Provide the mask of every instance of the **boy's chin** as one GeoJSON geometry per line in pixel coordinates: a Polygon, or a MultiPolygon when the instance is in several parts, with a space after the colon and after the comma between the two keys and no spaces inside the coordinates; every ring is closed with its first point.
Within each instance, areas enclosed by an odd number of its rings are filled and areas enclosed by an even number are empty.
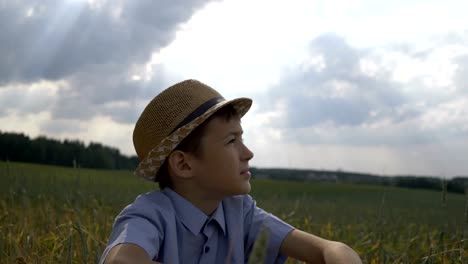
{"type": "Polygon", "coordinates": [[[242,187],[243,188],[240,188],[238,195],[242,195],[249,194],[251,190],[251,187],[250,182],[246,182],[242,187]]]}
{"type": "Polygon", "coordinates": [[[224,198],[233,196],[249,194],[251,190],[251,187],[250,182],[246,182],[236,186],[231,186],[231,188],[227,189],[224,190],[224,198]]]}
{"type": "Polygon", "coordinates": [[[231,189],[228,193],[230,194],[226,196],[231,196],[242,195],[249,194],[251,190],[251,186],[250,183],[244,183],[244,184],[235,189],[231,189]]]}

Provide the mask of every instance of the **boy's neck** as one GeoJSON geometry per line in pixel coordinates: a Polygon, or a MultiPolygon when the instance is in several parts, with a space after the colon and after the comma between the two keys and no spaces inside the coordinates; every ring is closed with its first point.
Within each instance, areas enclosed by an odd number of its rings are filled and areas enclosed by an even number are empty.
{"type": "Polygon", "coordinates": [[[206,214],[207,216],[211,216],[215,211],[218,207],[222,200],[223,199],[216,199],[212,197],[207,196],[197,192],[192,189],[191,188],[190,192],[186,191],[185,192],[183,188],[174,188],[173,190],[181,196],[183,197],[190,202],[196,207],[206,214]]]}

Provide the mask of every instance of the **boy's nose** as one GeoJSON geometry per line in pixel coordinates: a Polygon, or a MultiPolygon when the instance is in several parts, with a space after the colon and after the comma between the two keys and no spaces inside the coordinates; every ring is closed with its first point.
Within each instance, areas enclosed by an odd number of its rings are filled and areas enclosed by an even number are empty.
{"type": "Polygon", "coordinates": [[[254,154],[247,146],[243,144],[242,159],[245,160],[249,161],[250,160],[253,158],[254,154]]]}

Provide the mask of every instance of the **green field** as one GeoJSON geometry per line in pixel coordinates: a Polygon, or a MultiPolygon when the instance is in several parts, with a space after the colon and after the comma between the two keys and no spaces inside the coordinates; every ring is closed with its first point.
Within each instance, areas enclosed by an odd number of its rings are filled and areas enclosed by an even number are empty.
{"type": "MultiPolygon", "coordinates": [[[[364,263],[468,263],[468,216],[465,196],[448,193],[378,186],[306,183],[262,180],[252,180],[253,196],[261,207],[287,221],[295,227],[328,239],[342,241],[354,248],[362,258],[364,263]]],[[[97,261],[106,244],[114,217],[139,194],[157,188],[155,184],[134,178],[131,172],[76,169],[39,165],[0,162],[0,263],[93,263],[97,261]]],[[[261,256],[261,247],[257,247],[254,258],[261,256]]]]}

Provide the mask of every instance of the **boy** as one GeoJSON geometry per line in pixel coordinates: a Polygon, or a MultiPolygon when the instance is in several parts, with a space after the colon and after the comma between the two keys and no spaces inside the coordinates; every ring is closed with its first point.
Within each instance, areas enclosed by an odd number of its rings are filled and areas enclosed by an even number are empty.
{"type": "Polygon", "coordinates": [[[354,251],[342,243],[325,240],[298,230],[259,208],[248,194],[250,190],[249,160],[253,158],[253,154],[243,143],[240,119],[250,108],[252,101],[246,97],[228,101],[212,88],[195,80],[186,80],[164,90],[149,103],[136,123],[133,135],[134,146],[141,161],[134,174],[149,180],[158,182],[161,190],[141,195],[116,217],[109,242],[101,258],[102,263],[247,263],[255,241],[262,227],[268,232],[265,263],[283,263],[289,257],[313,263],[362,263],[354,251]]]}

